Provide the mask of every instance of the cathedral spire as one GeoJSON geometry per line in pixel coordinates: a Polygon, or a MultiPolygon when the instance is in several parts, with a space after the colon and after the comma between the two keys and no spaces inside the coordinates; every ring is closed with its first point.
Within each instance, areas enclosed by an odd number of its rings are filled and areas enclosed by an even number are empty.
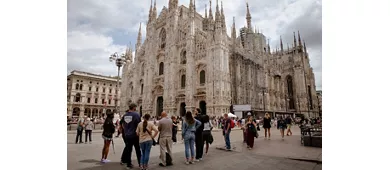
{"type": "Polygon", "coordinates": [[[280,35],[280,43],[281,51],[283,54],[283,46],[282,37],[280,35]]]}
{"type": "Polygon", "coordinates": [[[248,29],[251,30],[252,29],[251,22],[251,16],[249,8],[249,6],[248,2],[246,3],[247,7],[247,12],[246,16],[247,24],[248,29]]]}
{"type": "Polygon", "coordinates": [[[305,41],[303,39],[304,51],[306,55],[307,53],[307,49],[306,48],[305,41]]]}
{"type": "Polygon", "coordinates": [[[196,13],[196,0],[194,0],[194,10],[196,13]]]}
{"type": "Polygon", "coordinates": [[[139,26],[138,38],[137,39],[136,50],[137,52],[140,47],[142,42],[142,35],[141,26],[141,22],[139,26]]]}
{"type": "Polygon", "coordinates": [[[215,15],[216,21],[220,19],[220,14],[218,0],[216,0],[216,10],[215,15]]]}
{"type": "Polygon", "coordinates": [[[153,9],[152,4],[153,4],[152,0],[151,1],[151,3],[149,13],[149,22],[148,20],[149,24],[152,20],[152,15],[153,9]]]}
{"type": "Polygon", "coordinates": [[[157,13],[156,0],[154,2],[153,15],[153,19],[156,19],[157,17],[157,13]]]}
{"type": "Polygon", "coordinates": [[[298,31],[298,41],[299,47],[302,47],[301,39],[299,29],[298,31]]]}
{"type": "Polygon", "coordinates": [[[223,1],[221,0],[221,13],[222,27],[225,31],[226,29],[226,25],[224,13],[223,8],[223,1]]]}
{"type": "Polygon", "coordinates": [[[190,13],[193,12],[194,8],[193,0],[190,0],[189,9],[190,9],[190,13]]]}
{"type": "Polygon", "coordinates": [[[297,46],[295,33],[294,31],[294,50],[295,50],[297,46]]]}
{"type": "Polygon", "coordinates": [[[268,38],[268,53],[271,54],[270,42],[268,38]]]}
{"type": "Polygon", "coordinates": [[[212,3],[211,0],[209,2],[210,4],[209,13],[209,17],[212,21],[213,19],[212,7],[212,3]]]}
{"type": "Polygon", "coordinates": [[[235,17],[233,17],[233,21],[232,28],[231,37],[233,41],[234,43],[235,41],[237,36],[236,35],[235,21],[235,17]]]}
{"type": "Polygon", "coordinates": [[[130,42],[126,49],[126,54],[125,52],[126,60],[129,60],[131,62],[129,64],[133,63],[133,62],[132,47],[131,42],[130,42]]]}
{"type": "Polygon", "coordinates": [[[205,17],[203,18],[207,19],[207,4],[205,4],[205,17]]]}

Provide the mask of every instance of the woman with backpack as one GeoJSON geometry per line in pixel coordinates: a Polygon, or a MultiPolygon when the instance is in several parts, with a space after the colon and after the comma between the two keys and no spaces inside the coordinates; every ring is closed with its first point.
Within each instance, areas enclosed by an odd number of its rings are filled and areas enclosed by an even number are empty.
{"type": "Polygon", "coordinates": [[[246,133],[247,147],[250,151],[253,147],[254,143],[254,138],[257,137],[258,137],[256,126],[256,121],[252,119],[254,118],[251,116],[249,116],[248,121],[245,125],[246,133]]]}
{"type": "Polygon", "coordinates": [[[203,134],[203,142],[201,143],[205,144],[204,143],[206,144],[206,148],[205,155],[207,155],[208,154],[209,146],[213,141],[213,137],[211,131],[212,133],[213,126],[208,115],[205,115],[204,118],[204,126],[202,136],[203,134]]]}
{"type": "Polygon", "coordinates": [[[277,123],[277,129],[279,129],[282,137],[282,140],[284,140],[284,132],[287,127],[285,120],[281,117],[283,116],[279,116],[277,123]]]}
{"type": "Polygon", "coordinates": [[[109,160],[107,160],[107,156],[108,156],[110,144],[111,143],[113,139],[113,135],[115,132],[115,126],[113,122],[114,115],[112,114],[107,114],[107,116],[103,125],[103,132],[102,137],[104,141],[104,144],[102,152],[102,156],[101,163],[106,163],[111,161],[109,160]]]}
{"type": "Polygon", "coordinates": [[[194,162],[195,152],[194,148],[195,142],[195,135],[196,129],[197,129],[201,126],[201,122],[195,119],[190,111],[187,111],[185,117],[185,121],[183,122],[182,133],[182,138],[184,139],[185,149],[186,164],[193,164],[194,162]],[[190,152],[191,154],[191,160],[190,157],[190,152]]]}

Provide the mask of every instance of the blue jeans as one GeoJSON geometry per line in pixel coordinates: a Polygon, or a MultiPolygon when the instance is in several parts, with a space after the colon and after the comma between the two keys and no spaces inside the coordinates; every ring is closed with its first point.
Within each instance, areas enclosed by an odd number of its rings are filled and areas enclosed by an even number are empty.
{"type": "Polygon", "coordinates": [[[231,149],[230,140],[230,132],[232,131],[228,130],[226,134],[225,132],[224,140],[225,138],[226,149],[231,149]]]}
{"type": "Polygon", "coordinates": [[[185,155],[188,160],[190,157],[189,149],[191,152],[191,157],[194,157],[195,156],[194,152],[194,148],[195,136],[194,134],[190,135],[186,135],[184,138],[185,150],[185,155]]]}
{"type": "Polygon", "coordinates": [[[149,157],[150,157],[150,153],[152,145],[152,140],[148,140],[150,141],[147,141],[140,143],[141,152],[142,152],[141,156],[140,165],[148,165],[149,157]]]}

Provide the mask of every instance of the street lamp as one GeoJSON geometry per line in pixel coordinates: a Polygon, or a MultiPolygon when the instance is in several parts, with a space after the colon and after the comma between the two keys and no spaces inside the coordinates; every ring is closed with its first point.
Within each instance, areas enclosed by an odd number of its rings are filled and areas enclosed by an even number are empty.
{"type": "Polygon", "coordinates": [[[126,65],[126,59],[125,54],[121,54],[120,57],[116,51],[114,54],[113,54],[109,57],[109,61],[111,62],[115,61],[115,63],[118,68],[117,84],[116,95],[117,97],[114,98],[115,102],[115,109],[117,113],[118,111],[118,99],[119,93],[118,95],[119,89],[119,83],[120,69],[125,63],[126,65]]]}

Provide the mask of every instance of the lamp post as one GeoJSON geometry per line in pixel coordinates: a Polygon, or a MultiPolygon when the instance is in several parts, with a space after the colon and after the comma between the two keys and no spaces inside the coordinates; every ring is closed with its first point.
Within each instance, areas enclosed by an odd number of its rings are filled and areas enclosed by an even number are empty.
{"type": "Polygon", "coordinates": [[[110,56],[109,58],[110,62],[116,61],[115,62],[115,63],[118,69],[117,81],[116,96],[114,99],[115,101],[115,109],[118,114],[118,99],[119,93],[118,95],[119,89],[119,84],[120,68],[126,63],[126,59],[125,54],[121,54],[120,57],[116,51],[115,53],[110,56]]]}

